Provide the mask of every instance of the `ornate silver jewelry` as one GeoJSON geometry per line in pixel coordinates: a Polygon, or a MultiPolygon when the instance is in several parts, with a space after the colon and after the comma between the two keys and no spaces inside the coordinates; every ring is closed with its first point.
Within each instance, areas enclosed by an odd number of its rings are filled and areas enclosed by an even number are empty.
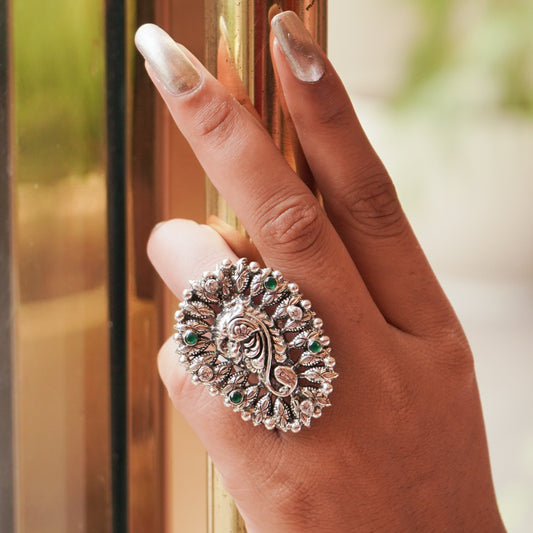
{"type": "Polygon", "coordinates": [[[227,259],[217,266],[213,272],[204,273],[202,279],[190,282],[190,288],[184,291],[183,300],[175,314],[177,351],[180,361],[192,375],[193,382],[206,384],[212,394],[224,396],[226,405],[241,413],[243,419],[252,421],[254,425],[264,424],[266,428],[297,432],[303,425],[309,426],[312,419],[320,416],[324,407],[330,406],[329,395],[333,388],[331,382],[338,375],[333,369],[335,362],[329,344],[329,338],[323,335],[323,321],[311,310],[311,303],[303,298],[296,284],[287,282],[280,272],[248,262],[244,258],[233,264],[227,259]]]}

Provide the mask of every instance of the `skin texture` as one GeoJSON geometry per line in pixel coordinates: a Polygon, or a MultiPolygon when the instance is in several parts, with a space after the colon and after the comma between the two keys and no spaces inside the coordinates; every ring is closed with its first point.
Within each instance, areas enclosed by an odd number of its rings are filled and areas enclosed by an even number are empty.
{"type": "Polygon", "coordinates": [[[249,533],[348,532],[504,532],[494,496],[484,428],[472,357],[460,324],[433,273],[405,217],[388,174],[366,138],[342,84],[327,58],[319,51],[326,72],[318,81],[306,82],[296,78],[277,40],[272,40],[272,56],[284,95],[314,178],[324,199],[325,210],[283,159],[260,123],[186,51],[202,80],[197,89],[177,96],[167,91],[147,64],[147,69],[176,122],[216,187],[232,206],[254,241],[254,247],[216,220],[209,227],[178,219],[156,226],[148,244],[148,255],[165,283],[178,296],[196,278],[226,257],[234,260],[240,255],[259,258],[298,284],[324,322],[334,352],[340,377],[335,381],[331,408],[299,434],[286,434],[245,423],[203,387],[194,387],[179,365],[172,340],[165,343],[159,355],[159,371],[174,405],[182,412],[209,452],[246,522],[249,533]]]}

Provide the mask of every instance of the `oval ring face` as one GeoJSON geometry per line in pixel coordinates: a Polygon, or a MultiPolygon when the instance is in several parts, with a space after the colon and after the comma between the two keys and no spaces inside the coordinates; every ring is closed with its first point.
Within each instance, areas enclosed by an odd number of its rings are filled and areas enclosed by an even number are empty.
{"type": "Polygon", "coordinates": [[[328,397],[332,390],[331,381],[337,377],[328,338],[323,333],[323,323],[312,310],[311,303],[303,298],[297,285],[286,281],[280,272],[240,259],[235,265],[227,259],[199,280],[191,282],[176,313],[175,338],[180,361],[192,375],[193,382],[207,385],[211,393],[223,395],[226,405],[241,413],[243,419],[252,421],[254,425],[262,424],[268,429],[297,432],[304,426],[309,426],[312,419],[320,416],[323,408],[331,405],[328,397]]]}

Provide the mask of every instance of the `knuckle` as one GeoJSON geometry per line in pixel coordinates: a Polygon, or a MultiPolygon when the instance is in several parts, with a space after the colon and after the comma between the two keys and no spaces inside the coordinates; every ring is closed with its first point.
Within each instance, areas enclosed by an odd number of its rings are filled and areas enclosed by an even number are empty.
{"type": "Polygon", "coordinates": [[[276,501],[276,511],[288,527],[301,529],[304,525],[306,530],[311,527],[316,518],[317,504],[316,495],[320,493],[313,481],[313,476],[306,467],[300,467],[299,476],[292,475],[292,465],[288,464],[286,460],[281,453],[280,458],[269,463],[269,472],[261,468],[255,475],[255,482],[260,494],[272,494],[273,498],[271,501],[276,501]]]}
{"type": "Polygon", "coordinates": [[[285,479],[284,482],[277,486],[283,495],[283,500],[284,504],[281,509],[283,515],[285,516],[285,520],[292,529],[304,525],[304,530],[310,530],[312,526],[317,520],[317,503],[316,498],[317,488],[307,482],[297,480],[298,476],[292,476],[291,479],[285,479]]]}
{"type": "Polygon", "coordinates": [[[318,123],[321,126],[338,128],[351,123],[354,113],[353,108],[349,100],[338,102],[326,102],[326,105],[320,105],[316,112],[317,114],[315,119],[318,123]]]}
{"type": "Polygon", "coordinates": [[[393,184],[384,169],[380,169],[374,172],[370,172],[365,178],[357,178],[356,182],[344,197],[346,208],[357,230],[374,237],[395,237],[401,234],[406,228],[406,220],[393,184]]]}
{"type": "Polygon", "coordinates": [[[265,211],[269,213],[268,218],[262,226],[262,237],[275,243],[283,250],[291,254],[306,252],[314,248],[321,236],[324,228],[324,219],[319,206],[299,197],[295,197],[277,204],[272,208],[265,211]]]}
{"type": "Polygon", "coordinates": [[[198,136],[208,140],[216,145],[222,145],[231,135],[236,129],[238,121],[238,114],[233,101],[227,97],[223,99],[214,99],[202,107],[194,116],[194,131],[198,136]]]}

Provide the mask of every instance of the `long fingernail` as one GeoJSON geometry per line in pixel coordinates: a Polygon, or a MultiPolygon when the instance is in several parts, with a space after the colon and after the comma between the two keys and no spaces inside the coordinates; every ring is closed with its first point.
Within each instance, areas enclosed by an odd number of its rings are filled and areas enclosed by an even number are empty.
{"type": "Polygon", "coordinates": [[[163,30],[153,24],[144,24],[137,31],[135,37],[135,43],[138,49],[150,66],[159,80],[167,91],[172,94],[177,95],[192,91],[201,83],[201,76],[188,58],[173,39],[163,30]]]}
{"type": "Polygon", "coordinates": [[[325,64],[319,49],[312,37],[307,30],[299,17],[293,11],[286,11],[277,15],[273,18],[271,23],[273,32],[279,43],[288,61],[290,67],[294,75],[303,82],[315,82],[320,80],[325,72],[325,64]]]}

